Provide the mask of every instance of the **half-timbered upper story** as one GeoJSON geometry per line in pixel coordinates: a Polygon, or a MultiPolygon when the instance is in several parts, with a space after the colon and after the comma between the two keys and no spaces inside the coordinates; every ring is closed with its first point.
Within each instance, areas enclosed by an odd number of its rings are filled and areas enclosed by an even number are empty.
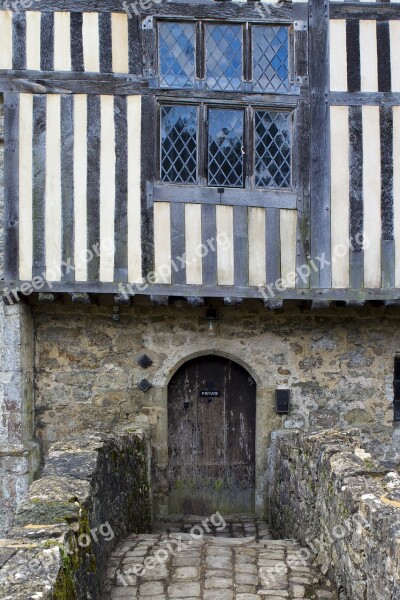
{"type": "Polygon", "coordinates": [[[348,3],[318,0],[271,3],[248,1],[193,0],[189,2],[90,0],[17,0],[3,3],[0,13],[0,89],[5,103],[5,287],[9,290],[142,294],[196,297],[260,297],[273,305],[286,298],[333,299],[359,303],[367,299],[396,300],[400,289],[400,3],[391,2],[348,3]]]}

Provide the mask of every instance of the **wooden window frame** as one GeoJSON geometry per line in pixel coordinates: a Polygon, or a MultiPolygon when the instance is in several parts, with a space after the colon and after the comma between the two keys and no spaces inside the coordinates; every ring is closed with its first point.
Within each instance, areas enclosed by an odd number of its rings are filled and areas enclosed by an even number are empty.
{"type": "MultiPolygon", "coordinates": [[[[150,139],[146,140],[146,156],[151,156],[152,172],[147,172],[145,183],[147,200],[146,207],[151,210],[154,202],[215,204],[294,209],[308,212],[309,192],[309,174],[308,155],[309,131],[308,46],[308,6],[300,4],[289,4],[282,6],[272,6],[261,15],[254,3],[230,3],[206,6],[191,4],[157,6],[147,26],[142,28],[144,72],[152,99],[151,121],[158,119],[157,127],[152,128],[151,150],[150,139]],[[255,109],[293,112],[292,139],[291,189],[246,188],[223,188],[223,193],[219,193],[219,188],[209,187],[201,183],[186,185],[160,182],[159,107],[160,103],[165,104],[181,103],[186,104],[224,105],[238,107],[251,106],[255,109]],[[277,25],[289,27],[289,82],[291,86],[289,93],[256,92],[243,90],[226,92],[201,89],[177,89],[157,87],[157,58],[158,54],[157,21],[194,21],[198,23],[196,30],[196,47],[203,45],[204,28],[203,24],[220,22],[241,24],[250,23],[244,30],[244,37],[251,38],[250,31],[252,25],[277,25]]],[[[196,52],[196,74],[205,78],[204,52],[196,52]]],[[[249,60],[244,64],[243,76],[246,81],[250,76],[246,64],[252,68],[252,57],[250,48],[249,60]]],[[[204,173],[203,155],[199,154],[198,161],[204,173]]],[[[205,142],[199,138],[199,144],[205,149],[205,142]]]]}
{"type": "MultiPolygon", "coordinates": [[[[159,193],[165,187],[164,197],[167,193],[167,189],[171,186],[171,198],[174,194],[177,186],[191,196],[191,190],[196,187],[206,189],[198,196],[204,199],[208,197],[207,190],[223,189],[220,195],[227,193],[230,196],[236,195],[245,201],[245,197],[252,197],[254,202],[258,196],[272,193],[285,195],[287,200],[295,200],[296,192],[293,186],[293,162],[295,153],[293,151],[293,109],[288,108],[265,106],[242,103],[223,103],[216,101],[198,100],[179,102],[177,98],[175,102],[159,102],[157,108],[157,151],[155,187],[159,193]],[[197,158],[197,182],[189,184],[169,183],[161,181],[161,107],[168,105],[197,106],[198,121],[197,140],[198,147],[197,158]],[[207,161],[208,143],[208,122],[207,113],[210,108],[234,109],[244,111],[244,132],[243,136],[245,149],[243,171],[244,187],[218,186],[209,186],[208,181],[207,161]],[[255,186],[255,150],[254,146],[255,132],[255,115],[257,111],[285,112],[290,114],[292,119],[291,130],[291,186],[283,188],[259,188],[255,186]]],[[[215,194],[211,194],[209,198],[214,198],[215,194]]]]}
{"type": "Polygon", "coordinates": [[[153,67],[145,69],[144,74],[148,81],[149,89],[158,89],[169,90],[171,94],[181,88],[169,88],[160,85],[159,66],[159,23],[171,22],[196,23],[195,32],[195,82],[193,88],[182,88],[194,94],[199,91],[222,94],[231,93],[235,94],[246,93],[261,95],[277,95],[284,96],[299,95],[299,88],[295,81],[294,32],[294,26],[292,22],[269,23],[260,20],[255,22],[250,20],[241,21],[235,20],[208,19],[168,18],[157,18],[153,24],[154,32],[151,46],[147,48],[147,63],[151,63],[153,67]],[[242,25],[242,85],[239,90],[231,91],[207,89],[206,66],[206,30],[207,24],[218,25],[242,25]],[[252,78],[253,74],[253,58],[252,27],[270,27],[275,26],[288,27],[288,90],[277,93],[270,90],[254,90],[255,84],[252,78]],[[152,49],[154,56],[148,56],[152,49]]]}

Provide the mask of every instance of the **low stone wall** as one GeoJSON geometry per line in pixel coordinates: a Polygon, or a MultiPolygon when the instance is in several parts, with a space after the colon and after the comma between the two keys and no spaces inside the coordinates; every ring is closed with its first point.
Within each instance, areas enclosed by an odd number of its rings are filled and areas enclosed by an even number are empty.
{"type": "Polygon", "coordinates": [[[67,600],[100,599],[102,583],[109,554],[117,542],[131,532],[147,532],[151,526],[151,509],[147,459],[148,451],[148,439],[143,431],[130,432],[126,431],[115,434],[94,434],[83,436],[72,436],[52,446],[41,477],[31,485],[27,499],[22,502],[18,509],[13,527],[6,538],[0,541],[0,599],[5,600],[20,600],[37,599],[67,600]]]}
{"type": "Polygon", "coordinates": [[[268,510],[272,526],[277,534],[299,539],[310,548],[318,564],[336,580],[342,598],[347,597],[352,600],[386,600],[400,598],[400,478],[397,472],[390,472],[367,453],[359,449],[361,444],[358,431],[340,432],[334,429],[316,433],[274,432],[269,458],[269,491],[268,510]]]}

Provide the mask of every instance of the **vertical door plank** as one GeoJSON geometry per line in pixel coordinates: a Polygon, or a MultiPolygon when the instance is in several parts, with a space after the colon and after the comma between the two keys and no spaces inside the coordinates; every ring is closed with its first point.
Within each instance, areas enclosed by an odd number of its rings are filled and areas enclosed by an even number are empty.
{"type": "Polygon", "coordinates": [[[395,287],[400,288],[400,106],[395,106],[393,110],[393,181],[394,211],[394,226],[395,248],[395,287]]]}

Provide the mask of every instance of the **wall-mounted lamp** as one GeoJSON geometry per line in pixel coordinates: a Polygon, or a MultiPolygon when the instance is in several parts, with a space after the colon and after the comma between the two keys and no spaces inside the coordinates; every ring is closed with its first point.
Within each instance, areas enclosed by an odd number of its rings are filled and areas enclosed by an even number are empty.
{"type": "Polygon", "coordinates": [[[207,322],[208,336],[213,337],[217,335],[219,318],[217,310],[211,307],[207,308],[206,316],[205,318],[207,322]]]}

